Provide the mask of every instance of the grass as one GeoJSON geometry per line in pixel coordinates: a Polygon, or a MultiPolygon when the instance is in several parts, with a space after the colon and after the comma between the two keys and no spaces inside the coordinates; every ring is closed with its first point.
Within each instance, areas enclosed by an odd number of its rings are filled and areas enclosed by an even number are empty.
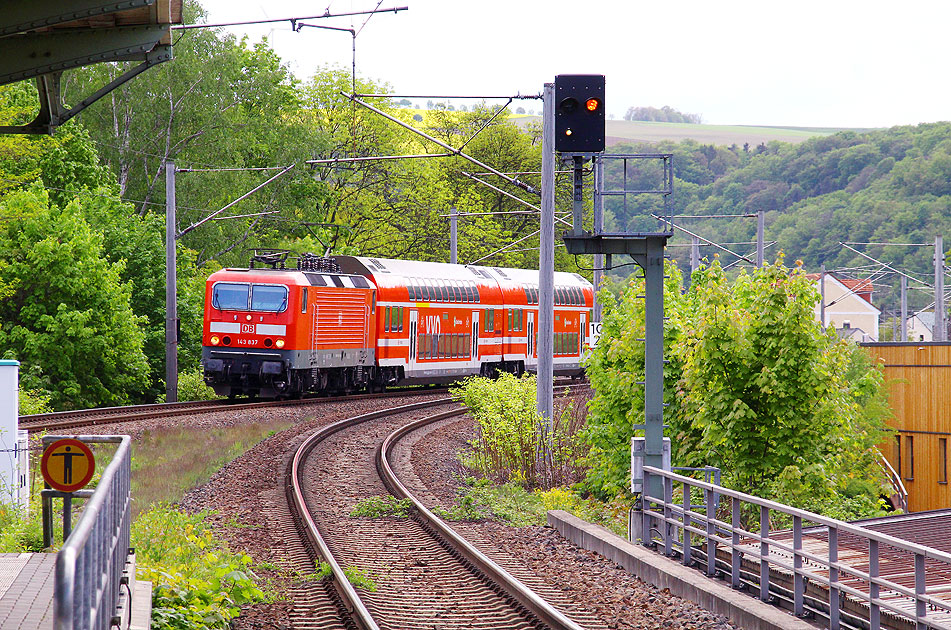
{"type": "Polygon", "coordinates": [[[412,502],[408,499],[397,499],[391,495],[375,496],[366,498],[359,501],[350,512],[349,517],[356,517],[378,518],[386,516],[405,518],[409,517],[409,510],[412,506],[412,502]]]}
{"type": "Polygon", "coordinates": [[[511,525],[519,527],[547,524],[546,514],[548,510],[565,510],[587,521],[604,526],[620,535],[626,535],[629,505],[623,501],[603,503],[591,498],[584,498],[569,489],[560,488],[530,491],[515,483],[492,485],[488,480],[468,477],[463,480],[457,505],[452,510],[438,510],[436,515],[449,520],[477,520],[481,518],[493,518],[511,525]]]}
{"type": "Polygon", "coordinates": [[[134,498],[133,517],[154,505],[177,502],[189,490],[205,482],[223,466],[227,464],[273,433],[288,428],[290,423],[283,422],[270,424],[245,424],[228,427],[205,430],[198,434],[192,429],[172,428],[146,432],[133,446],[132,494],[134,498]]]}

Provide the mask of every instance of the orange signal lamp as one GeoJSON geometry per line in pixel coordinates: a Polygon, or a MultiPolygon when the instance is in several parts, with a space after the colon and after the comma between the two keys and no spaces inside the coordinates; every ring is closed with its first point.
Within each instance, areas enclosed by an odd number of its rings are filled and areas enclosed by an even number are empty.
{"type": "Polygon", "coordinates": [[[593,98],[589,98],[586,102],[586,109],[591,112],[597,111],[600,105],[599,99],[593,98]]]}
{"type": "Polygon", "coordinates": [[[210,338],[210,341],[211,345],[215,346],[219,345],[220,341],[219,337],[215,335],[210,338]]]}
{"type": "Polygon", "coordinates": [[[280,339],[276,340],[275,344],[277,348],[283,348],[285,344],[285,342],[283,339],[280,339]]]}
{"type": "Polygon", "coordinates": [[[566,129],[565,131],[565,135],[568,136],[572,135],[572,130],[570,129],[566,129]]]}

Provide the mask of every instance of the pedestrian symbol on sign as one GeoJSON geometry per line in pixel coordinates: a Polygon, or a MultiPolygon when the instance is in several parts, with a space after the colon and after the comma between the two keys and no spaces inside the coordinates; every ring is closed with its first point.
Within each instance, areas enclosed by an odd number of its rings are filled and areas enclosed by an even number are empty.
{"type": "Polygon", "coordinates": [[[91,480],[95,469],[95,460],[91,449],[84,443],[72,438],[64,438],[54,442],[45,448],[41,463],[41,471],[44,479],[49,486],[62,492],[73,492],[82,488],[91,480]]]}

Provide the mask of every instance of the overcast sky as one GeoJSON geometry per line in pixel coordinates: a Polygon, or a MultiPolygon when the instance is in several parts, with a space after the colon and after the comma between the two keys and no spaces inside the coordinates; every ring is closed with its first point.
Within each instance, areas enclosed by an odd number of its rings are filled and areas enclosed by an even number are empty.
{"type": "MultiPolygon", "coordinates": [[[[878,127],[951,119],[951,83],[949,79],[951,2],[924,0],[887,3],[876,0],[720,1],[564,0],[382,0],[381,8],[408,6],[406,11],[373,15],[356,39],[357,76],[388,83],[396,95],[493,95],[536,94],[558,74],[582,73],[605,74],[607,113],[621,119],[629,106],[670,106],[683,112],[700,114],[706,123],[797,126],[878,127]]],[[[229,29],[257,41],[265,35],[298,77],[307,78],[322,64],[351,65],[351,34],[312,28],[296,33],[285,23],[229,29]]],[[[323,14],[367,10],[377,6],[376,0],[269,0],[203,0],[210,23],[323,14]]],[[[312,20],[316,24],[359,29],[368,16],[312,20]]],[[[540,100],[521,103],[526,109],[540,109],[540,100]]]]}

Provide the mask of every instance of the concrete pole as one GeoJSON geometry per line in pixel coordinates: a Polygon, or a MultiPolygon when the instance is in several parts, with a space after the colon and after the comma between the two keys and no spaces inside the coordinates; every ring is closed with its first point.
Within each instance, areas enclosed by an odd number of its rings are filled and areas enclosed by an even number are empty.
{"type": "Polygon", "coordinates": [[[824,263],[822,264],[820,272],[820,322],[822,330],[826,331],[826,321],[825,306],[826,302],[825,297],[825,278],[826,272],[824,263]]]}
{"type": "Polygon", "coordinates": [[[456,207],[450,207],[450,264],[457,264],[457,225],[458,219],[456,207]]]}
{"type": "Polygon", "coordinates": [[[934,265],[935,275],[935,319],[933,337],[933,341],[947,341],[946,320],[946,316],[944,298],[944,267],[943,236],[937,236],[935,240],[934,265]]]}
{"type": "Polygon", "coordinates": [[[764,241],[765,231],[765,210],[759,210],[757,214],[757,232],[756,255],[756,267],[760,268],[764,266],[764,251],[765,245],[764,241]]]}
{"type": "Polygon", "coordinates": [[[766,210],[760,210],[756,215],[756,267],[762,267],[765,262],[766,242],[766,210]]]}
{"type": "MultiPolygon", "coordinates": [[[[593,235],[600,235],[603,231],[603,214],[604,210],[603,203],[604,199],[602,193],[604,186],[604,168],[601,156],[596,156],[593,161],[594,175],[594,191],[593,196],[594,200],[593,213],[593,235]]],[[[597,293],[603,280],[604,254],[598,253],[593,256],[593,282],[595,293],[592,322],[600,322],[602,315],[602,306],[597,297],[597,293]]]]}
{"type": "Polygon", "coordinates": [[[690,261],[691,267],[691,274],[700,268],[700,239],[696,236],[692,236],[691,255],[690,261]]]}
{"type": "Polygon", "coordinates": [[[554,147],[554,83],[546,83],[544,87],[543,115],[541,200],[539,269],[539,300],[537,390],[537,409],[542,418],[541,455],[546,463],[550,458],[550,445],[553,411],[553,387],[554,255],[554,169],[555,164],[554,147]]]}
{"type": "Polygon", "coordinates": [[[166,402],[177,402],[178,369],[177,360],[177,269],[176,246],[176,211],[175,180],[176,168],[174,162],[168,160],[165,164],[166,186],[166,402]]]}
{"type": "Polygon", "coordinates": [[[900,280],[901,290],[901,306],[901,312],[900,339],[903,343],[908,341],[907,328],[907,321],[908,317],[907,308],[907,279],[905,276],[901,276],[900,280]]]}

